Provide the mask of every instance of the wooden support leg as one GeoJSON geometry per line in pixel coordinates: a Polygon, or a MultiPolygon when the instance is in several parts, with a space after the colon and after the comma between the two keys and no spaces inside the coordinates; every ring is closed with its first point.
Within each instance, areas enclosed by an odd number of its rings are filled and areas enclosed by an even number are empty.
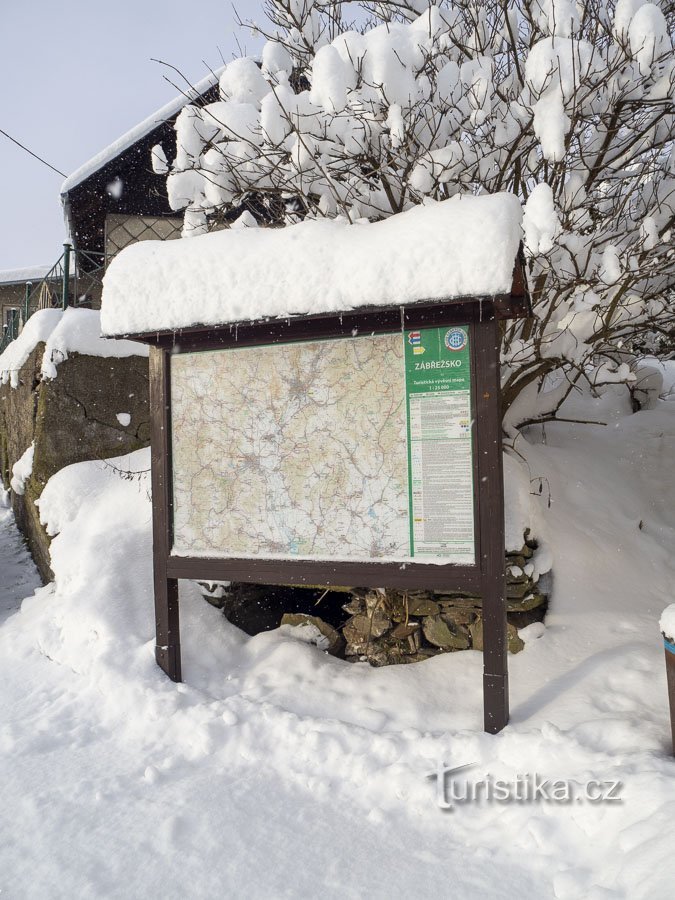
{"type": "Polygon", "coordinates": [[[482,323],[474,329],[476,353],[476,413],[479,442],[478,466],[482,567],[485,574],[483,583],[484,727],[487,732],[496,734],[508,723],[509,713],[507,646],[506,593],[504,567],[504,512],[499,363],[500,343],[498,322],[493,318],[482,323]]]}
{"type": "Polygon", "coordinates": [[[666,644],[665,651],[666,668],[671,722],[672,746],[674,756],[675,754],[675,653],[668,648],[674,645],[666,644]]]}
{"type": "Polygon", "coordinates": [[[171,451],[169,406],[170,402],[170,370],[168,353],[153,346],[150,350],[149,371],[149,386],[151,417],[151,465],[153,516],[153,562],[156,628],[156,662],[174,682],[182,681],[180,643],[178,589],[178,581],[167,577],[167,563],[172,544],[172,508],[170,455],[171,451]]]}
{"type": "Polygon", "coordinates": [[[507,650],[507,625],[504,583],[502,578],[501,585],[495,584],[490,591],[486,593],[483,599],[483,637],[484,669],[483,682],[484,704],[484,728],[486,732],[496,734],[504,728],[509,719],[509,700],[507,650]]]}
{"type": "Polygon", "coordinates": [[[174,683],[182,681],[179,619],[178,582],[174,579],[168,579],[160,575],[155,580],[156,647],[155,656],[157,663],[174,683]]]}

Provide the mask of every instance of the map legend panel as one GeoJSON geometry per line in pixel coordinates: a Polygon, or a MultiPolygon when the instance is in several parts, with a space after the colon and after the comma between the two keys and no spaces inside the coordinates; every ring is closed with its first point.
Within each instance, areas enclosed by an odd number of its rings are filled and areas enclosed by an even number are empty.
{"type": "Polygon", "coordinates": [[[470,353],[468,326],[410,331],[405,336],[410,528],[410,554],[412,558],[431,557],[469,564],[475,563],[470,353]]]}

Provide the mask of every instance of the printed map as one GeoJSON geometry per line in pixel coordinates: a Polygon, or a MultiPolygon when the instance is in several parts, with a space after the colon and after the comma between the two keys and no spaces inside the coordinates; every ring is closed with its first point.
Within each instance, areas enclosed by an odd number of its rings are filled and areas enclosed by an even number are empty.
{"type": "Polygon", "coordinates": [[[344,559],[405,559],[410,557],[408,506],[405,373],[403,340],[396,334],[173,355],[171,362],[172,424],[174,484],[174,553],[181,555],[296,557],[344,559]]]}

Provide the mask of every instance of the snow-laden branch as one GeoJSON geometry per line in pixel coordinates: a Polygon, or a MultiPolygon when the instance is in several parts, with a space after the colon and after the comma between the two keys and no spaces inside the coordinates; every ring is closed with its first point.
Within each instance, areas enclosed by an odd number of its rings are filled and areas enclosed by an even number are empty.
{"type": "MultiPolygon", "coordinates": [[[[672,50],[674,4],[657,5],[639,0],[544,0],[428,2],[413,0],[356,3],[309,0],[267,0],[267,24],[255,23],[267,38],[260,61],[244,58],[229,63],[220,80],[220,100],[205,106],[186,106],[176,122],[178,152],[168,168],[167,183],[171,207],[185,210],[185,235],[199,234],[244,202],[263,224],[279,225],[306,217],[385,218],[430,199],[443,200],[460,193],[515,192],[525,204],[525,240],[536,319],[510,324],[504,335],[504,402],[512,427],[554,411],[564,393],[548,390],[554,372],[569,384],[591,368],[620,379],[627,373],[612,367],[617,352],[672,353],[675,324],[671,299],[675,268],[672,239],[675,216],[675,63],[672,50]]],[[[161,148],[153,148],[154,162],[160,172],[167,166],[161,148]]]]}

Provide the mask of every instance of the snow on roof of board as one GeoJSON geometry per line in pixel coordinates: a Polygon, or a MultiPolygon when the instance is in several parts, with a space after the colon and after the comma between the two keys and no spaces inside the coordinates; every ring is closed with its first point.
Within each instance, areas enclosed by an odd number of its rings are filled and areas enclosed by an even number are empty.
{"type": "Polygon", "coordinates": [[[217,83],[224,66],[209,74],[195,85],[187,90],[185,94],[180,94],[82,165],[65,180],[61,187],[61,195],[66,194],[148,134],[155,128],[174,116],[185,106],[196,99],[217,83]]]}
{"type": "Polygon", "coordinates": [[[14,284],[32,281],[40,281],[44,279],[51,270],[52,266],[34,266],[0,271],[0,284],[14,284]]]}
{"type": "Polygon", "coordinates": [[[104,335],[120,335],[301,315],[347,311],[359,307],[409,304],[417,301],[501,294],[511,291],[514,263],[521,238],[522,209],[516,196],[506,193],[476,197],[466,195],[417,207],[380,222],[349,224],[341,220],[307,221],[283,228],[239,228],[172,242],[141,242],[129,247],[114,259],[105,275],[101,321],[104,335]]]}

